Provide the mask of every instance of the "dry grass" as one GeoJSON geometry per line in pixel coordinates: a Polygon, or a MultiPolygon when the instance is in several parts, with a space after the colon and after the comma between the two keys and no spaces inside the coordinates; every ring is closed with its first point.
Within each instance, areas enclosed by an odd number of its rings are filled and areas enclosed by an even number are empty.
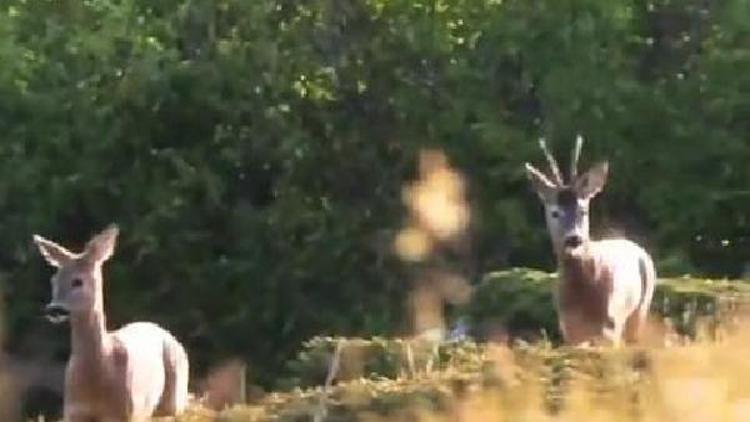
{"type": "Polygon", "coordinates": [[[684,345],[613,349],[603,348],[554,348],[547,344],[519,345],[510,348],[498,345],[471,345],[432,371],[424,370],[392,379],[380,378],[361,378],[339,383],[328,390],[318,387],[271,394],[250,405],[232,407],[216,413],[196,406],[178,420],[182,422],[279,420],[288,421],[326,420],[335,421],[600,421],[750,421],[750,361],[747,357],[750,339],[745,330],[738,330],[721,341],[700,341],[684,345]],[[320,413],[321,397],[325,397],[325,412],[320,413]]]}
{"type": "MultiPolygon", "coordinates": [[[[417,367],[411,368],[403,362],[395,364],[395,376],[389,378],[366,372],[326,388],[318,386],[268,394],[249,404],[214,411],[196,404],[174,422],[304,421],[539,421],[746,421],[750,420],[750,361],[747,357],[750,346],[750,330],[736,328],[719,340],[703,340],[665,344],[660,327],[655,327],[648,346],[620,348],[582,348],[554,347],[548,343],[504,345],[494,344],[455,343],[437,348],[439,356],[428,367],[429,355],[437,350],[427,347],[415,347],[417,367]],[[409,370],[399,370],[401,363],[409,370]]],[[[409,340],[379,339],[371,341],[349,340],[358,353],[342,353],[342,364],[354,369],[359,365],[343,361],[351,359],[374,359],[363,348],[378,350],[389,360],[396,359],[409,340]]],[[[326,350],[326,341],[338,342],[343,339],[321,339],[310,342],[314,350],[326,350]]],[[[750,326],[740,320],[739,328],[750,326]]]]}

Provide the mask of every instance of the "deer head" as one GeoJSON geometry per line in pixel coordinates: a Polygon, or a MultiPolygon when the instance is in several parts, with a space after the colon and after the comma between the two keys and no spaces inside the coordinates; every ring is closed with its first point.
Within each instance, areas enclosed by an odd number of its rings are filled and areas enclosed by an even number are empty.
{"type": "Polygon", "coordinates": [[[602,190],[606,182],[608,171],[608,163],[604,161],[597,164],[585,173],[578,175],[577,170],[577,164],[583,141],[582,137],[578,136],[571,157],[569,177],[567,183],[564,180],[556,161],[547,148],[544,140],[540,139],[540,146],[548,162],[551,173],[551,178],[528,163],[525,164],[526,173],[534,189],[544,205],[548,230],[556,253],[560,256],[574,256],[580,254],[585,248],[589,241],[589,201],[602,190]]]}
{"type": "Polygon", "coordinates": [[[34,235],[33,239],[43,256],[49,264],[58,269],[51,279],[52,297],[50,302],[45,308],[46,317],[55,324],[67,320],[69,316],[103,310],[101,265],[113,254],[118,229],[115,225],[111,225],[90,240],[81,253],[75,253],[57,244],[38,235],[34,235]]]}

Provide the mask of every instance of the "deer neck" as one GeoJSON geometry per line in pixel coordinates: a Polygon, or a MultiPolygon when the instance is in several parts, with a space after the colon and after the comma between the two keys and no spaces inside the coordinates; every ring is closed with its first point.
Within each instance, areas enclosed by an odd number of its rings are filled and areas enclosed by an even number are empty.
{"type": "Polygon", "coordinates": [[[71,355],[83,358],[84,362],[98,363],[108,347],[105,316],[101,305],[96,305],[91,310],[71,315],[71,355]]]}

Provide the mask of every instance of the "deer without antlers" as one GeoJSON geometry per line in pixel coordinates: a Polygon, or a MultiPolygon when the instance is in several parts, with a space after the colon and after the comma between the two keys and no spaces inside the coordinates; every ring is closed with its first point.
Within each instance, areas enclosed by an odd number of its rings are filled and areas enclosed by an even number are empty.
{"type": "Polygon", "coordinates": [[[583,140],[579,135],[573,148],[568,183],[565,182],[556,161],[545,145],[544,140],[540,140],[540,146],[548,162],[552,179],[526,162],[525,167],[526,173],[534,189],[544,205],[547,225],[558,264],[559,281],[557,303],[560,329],[566,343],[575,344],[605,340],[617,345],[623,338],[630,343],[637,342],[646,320],[655,287],[656,275],[652,259],[646,251],[634,242],[624,239],[612,239],[593,241],[589,238],[589,203],[604,187],[608,173],[608,162],[601,162],[579,176],[576,171],[583,140]]]}
{"type": "Polygon", "coordinates": [[[132,323],[112,332],[106,331],[102,286],[102,264],[113,254],[118,228],[112,225],[86,243],[83,253],[76,254],[53,242],[35,234],[34,241],[48,263],[58,269],[51,279],[52,299],[45,309],[48,318],[53,322],[61,322],[70,318],[71,328],[71,353],[66,370],[64,393],[64,417],[67,422],[116,421],[142,421],[154,416],[176,415],[187,406],[188,360],[184,348],[171,334],[156,324],[145,322],[132,323]]]}

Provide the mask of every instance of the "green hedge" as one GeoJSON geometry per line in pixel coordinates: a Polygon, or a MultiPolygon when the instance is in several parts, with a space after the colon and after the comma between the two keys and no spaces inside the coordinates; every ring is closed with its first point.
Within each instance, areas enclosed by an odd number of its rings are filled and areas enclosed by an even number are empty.
{"type": "MultiPolygon", "coordinates": [[[[411,347],[416,367],[424,369],[430,360],[435,370],[458,364],[467,366],[471,361],[475,369],[480,366],[471,356],[481,348],[473,343],[441,343],[435,346],[427,341],[377,337],[370,339],[327,337],[315,337],[305,343],[295,359],[288,361],[286,369],[290,376],[278,384],[282,388],[321,385],[324,381],[337,344],[342,343],[342,367],[338,380],[349,380],[359,378],[395,378],[411,372],[410,364],[407,360],[407,348],[411,347]]],[[[555,274],[522,268],[488,273],[476,288],[469,304],[457,311],[457,317],[465,317],[478,341],[494,336],[493,330],[500,328],[512,337],[527,340],[544,340],[542,344],[559,342],[560,338],[553,296],[556,280],[555,274]]],[[[684,277],[659,280],[652,306],[652,316],[668,320],[678,335],[694,338],[699,334],[713,338],[719,330],[732,330],[736,313],[750,298],[750,283],[739,280],[713,280],[684,277]]]]}
{"type": "Polygon", "coordinates": [[[547,273],[530,269],[518,268],[513,270],[493,272],[485,275],[480,284],[476,286],[470,302],[463,311],[467,316],[474,335],[482,339],[487,337],[494,330],[502,330],[513,336],[522,336],[528,338],[537,338],[545,336],[553,340],[560,340],[553,293],[554,289],[555,277],[547,273]]]}
{"type": "Polygon", "coordinates": [[[335,350],[340,347],[340,363],[336,373],[336,381],[348,381],[361,378],[377,379],[382,378],[394,379],[428,371],[439,371],[447,367],[458,366],[476,371],[481,367],[481,346],[471,342],[436,343],[426,340],[376,337],[371,339],[336,337],[315,337],[305,343],[295,359],[291,360],[287,366],[287,372],[292,376],[281,381],[278,386],[284,389],[314,386],[324,384],[335,350]]]}
{"type": "MultiPolygon", "coordinates": [[[[491,334],[491,330],[500,327],[512,335],[530,338],[539,338],[542,334],[551,340],[560,341],[560,336],[553,294],[557,280],[556,275],[529,269],[517,268],[487,274],[476,288],[471,301],[464,310],[475,330],[474,334],[482,339],[491,334]]],[[[750,283],[742,280],[718,280],[684,277],[659,279],[652,304],[652,314],[669,319],[677,333],[695,337],[700,319],[708,319],[709,328],[732,323],[731,313],[737,310],[750,295],[750,283]]]]}
{"type": "MultiPolygon", "coordinates": [[[[225,421],[252,421],[256,420],[309,421],[324,408],[327,421],[356,421],[375,416],[389,420],[413,420],[424,411],[445,414],[455,410],[456,402],[476,394],[489,392],[502,399],[509,410],[539,403],[542,413],[555,414],[564,407],[570,381],[574,379],[584,379],[603,394],[628,394],[635,404],[640,403],[644,376],[649,374],[650,357],[638,350],[551,348],[549,344],[517,346],[509,350],[508,361],[497,361],[487,346],[470,342],[458,342],[440,347],[441,361],[430,371],[421,370],[414,374],[402,374],[394,378],[379,376],[359,377],[337,380],[328,390],[318,386],[296,388],[285,392],[273,393],[248,406],[238,406],[216,414],[197,408],[180,421],[220,420],[225,421]],[[523,389],[532,384],[540,388],[528,390],[523,389]],[[528,394],[540,394],[533,398],[528,394]]],[[[381,353],[392,357],[398,355],[406,340],[373,339],[319,338],[307,343],[304,355],[317,354],[329,356],[337,342],[347,342],[355,349],[370,348],[372,353],[381,353]]],[[[385,366],[384,372],[391,370],[391,366],[385,366]]],[[[311,362],[301,358],[301,362],[311,362]]]]}

